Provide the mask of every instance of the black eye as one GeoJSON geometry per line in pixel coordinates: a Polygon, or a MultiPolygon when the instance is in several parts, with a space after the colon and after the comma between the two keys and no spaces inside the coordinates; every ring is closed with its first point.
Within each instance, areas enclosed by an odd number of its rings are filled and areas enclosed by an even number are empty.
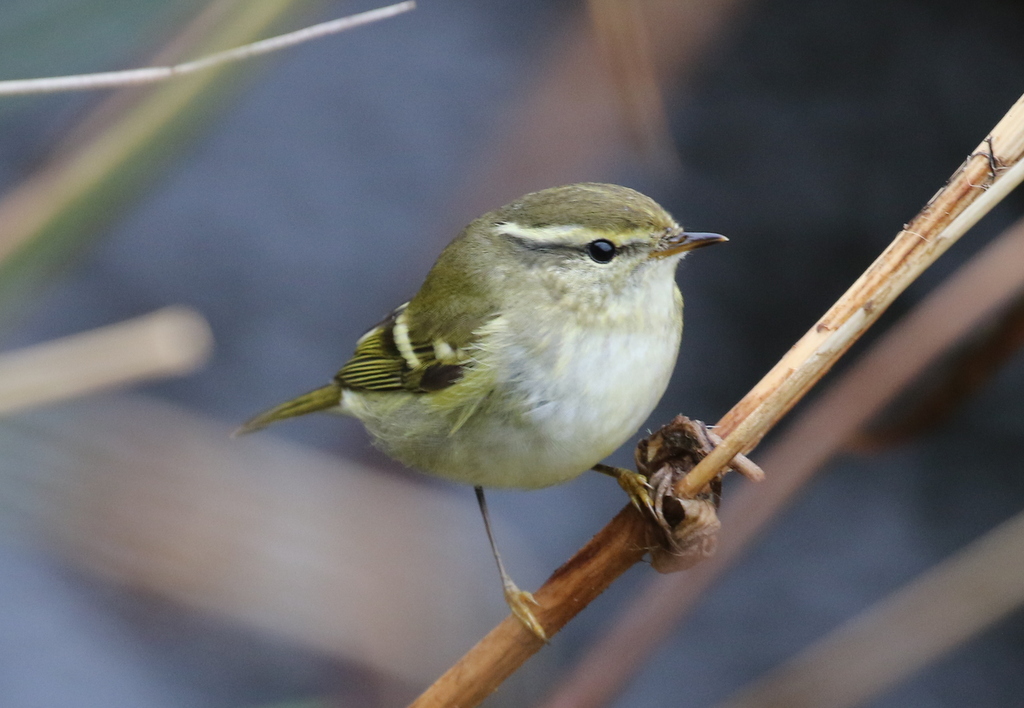
{"type": "Polygon", "coordinates": [[[595,261],[602,264],[610,262],[614,257],[616,253],[616,248],[613,243],[605,239],[599,239],[592,242],[587,245],[587,254],[595,261]]]}

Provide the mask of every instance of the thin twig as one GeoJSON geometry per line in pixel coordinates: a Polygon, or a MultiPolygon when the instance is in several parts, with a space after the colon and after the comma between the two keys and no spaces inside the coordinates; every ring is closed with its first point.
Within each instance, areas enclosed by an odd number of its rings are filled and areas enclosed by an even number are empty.
{"type": "Polygon", "coordinates": [[[141,68],[137,69],[66,76],[0,81],[0,96],[87,90],[153,83],[270,53],[309,41],[388,18],[415,9],[415,0],[407,1],[310,26],[299,30],[216,53],[194,60],[170,66],[141,68]]]}
{"type": "Polygon", "coordinates": [[[167,307],[151,314],[0,355],[0,415],[151,379],[190,373],[207,361],[212,348],[212,336],[208,323],[198,312],[184,307],[167,307]]]}
{"type": "MultiPolygon", "coordinates": [[[[979,148],[979,155],[972,155],[846,294],[749,394],[720,421],[717,433],[724,434],[725,442],[684,478],[680,497],[699,492],[736,454],[750,450],[776,421],[791,408],[911,281],[1024,178],[1024,97],[1018,100],[979,148]],[[991,161],[985,156],[991,147],[997,171],[990,173],[991,161]]],[[[537,616],[550,636],[643,555],[648,530],[627,506],[534,595],[540,603],[537,616]],[[554,586],[567,603],[552,606],[554,586]]],[[[465,655],[412,704],[418,708],[458,705],[463,708],[476,705],[542,645],[514,619],[508,617],[465,655]]]]}

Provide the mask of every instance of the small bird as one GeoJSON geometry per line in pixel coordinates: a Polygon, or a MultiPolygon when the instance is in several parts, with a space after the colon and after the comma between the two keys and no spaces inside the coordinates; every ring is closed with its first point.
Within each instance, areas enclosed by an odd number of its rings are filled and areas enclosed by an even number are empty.
{"type": "Polygon", "coordinates": [[[637,431],[661,399],[674,367],[682,333],[682,298],[675,281],[676,266],[688,250],[728,240],[717,234],[687,232],[654,200],[631,189],[611,184],[581,183],[536,191],[473,221],[441,253],[418,293],[357,340],[355,352],[329,384],[264,412],[242,425],[238,433],[252,432],[280,420],[321,410],[359,418],[381,450],[404,464],[437,476],[474,486],[507,601],[513,613],[542,640],[547,635],[531,608],[533,595],[518,588],[505,571],[491,531],[483,487],[534,489],[563,483],[592,468],[616,477],[637,503],[650,504],[643,478],[632,472],[598,464],[637,431]]]}

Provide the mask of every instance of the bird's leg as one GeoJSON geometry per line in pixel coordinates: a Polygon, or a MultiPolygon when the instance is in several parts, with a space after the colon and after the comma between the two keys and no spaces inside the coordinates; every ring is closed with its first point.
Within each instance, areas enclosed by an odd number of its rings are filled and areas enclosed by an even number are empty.
{"type": "Polygon", "coordinates": [[[641,512],[648,511],[652,516],[657,517],[651,495],[652,488],[646,477],[639,473],[626,469],[597,463],[592,469],[597,472],[613,477],[626,492],[632,504],[641,512]]]}
{"type": "Polygon", "coordinates": [[[511,611],[522,623],[526,628],[546,643],[548,638],[544,629],[534,614],[530,605],[540,605],[530,592],[521,590],[514,583],[505,570],[494,540],[483,488],[478,486],[474,487],[484,523],[486,531],[502,582],[505,599],[511,611]]]}

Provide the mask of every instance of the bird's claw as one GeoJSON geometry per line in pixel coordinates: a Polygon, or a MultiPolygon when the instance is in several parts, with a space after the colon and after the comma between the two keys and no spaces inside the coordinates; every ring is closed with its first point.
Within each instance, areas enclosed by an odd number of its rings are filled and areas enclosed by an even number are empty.
{"type": "Polygon", "coordinates": [[[513,615],[532,633],[546,643],[549,641],[546,633],[530,606],[541,606],[530,592],[521,590],[511,582],[504,590],[505,599],[513,615]]]}
{"type": "Polygon", "coordinates": [[[642,513],[646,511],[653,516],[655,515],[654,503],[651,494],[653,490],[646,477],[641,474],[622,468],[616,478],[619,484],[626,493],[634,507],[642,513]]]}
{"type": "Polygon", "coordinates": [[[613,477],[627,494],[634,507],[642,513],[646,512],[656,518],[655,507],[652,495],[654,489],[643,474],[623,468],[600,464],[593,466],[594,471],[613,477]]]}

